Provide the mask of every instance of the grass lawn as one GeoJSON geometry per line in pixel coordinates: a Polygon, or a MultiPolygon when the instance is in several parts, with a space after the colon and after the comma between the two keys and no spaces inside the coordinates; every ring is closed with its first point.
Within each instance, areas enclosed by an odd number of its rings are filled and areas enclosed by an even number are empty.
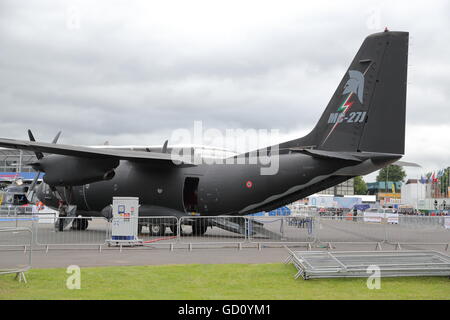
{"type": "Polygon", "coordinates": [[[450,280],[446,277],[422,277],[388,278],[381,279],[381,290],[368,290],[365,278],[346,279],[332,279],[294,280],[295,269],[294,265],[274,264],[227,264],[223,265],[184,265],[105,267],[81,268],[81,290],[67,290],[66,285],[67,274],[65,269],[33,269],[26,273],[28,284],[20,283],[14,279],[14,275],[0,275],[0,299],[168,299],[172,300],[185,299],[308,299],[450,299],[450,280]]]}

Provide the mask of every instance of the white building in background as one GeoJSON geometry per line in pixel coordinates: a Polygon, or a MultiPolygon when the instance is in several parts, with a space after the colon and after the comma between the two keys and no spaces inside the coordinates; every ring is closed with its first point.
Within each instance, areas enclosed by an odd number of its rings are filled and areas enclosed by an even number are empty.
{"type": "Polygon", "coordinates": [[[376,195],[354,195],[336,196],[318,193],[308,196],[308,205],[311,206],[328,208],[331,207],[352,209],[355,205],[359,205],[366,204],[370,206],[375,205],[376,201],[376,195]]]}
{"type": "Polygon", "coordinates": [[[401,200],[402,204],[411,206],[418,209],[419,204],[419,200],[427,198],[427,193],[431,193],[427,189],[427,184],[420,183],[418,179],[408,179],[405,184],[402,185],[401,192],[401,200]]]}
{"type": "Polygon", "coordinates": [[[355,194],[354,191],[354,178],[345,181],[333,187],[318,192],[318,194],[325,195],[341,195],[339,196],[351,195],[351,196],[355,194]]]}
{"type": "Polygon", "coordinates": [[[356,197],[361,199],[362,203],[373,204],[377,203],[376,202],[376,195],[356,195],[352,196],[348,195],[344,195],[344,199],[346,197],[356,197]]]}
{"type": "Polygon", "coordinates": [[[444,209],[444,204],[447,208],[450,203],[450,198],[440,197],[437,198],[433,197],[433,188],[431,183],[422,184],[419,180],[415,179],[408,179],[406,184],[402,185],[401,192],[401,203],[404,205],[408,205],[416,209],[423,210],[435,210],[437,204],[437,209],[444,209]]]}

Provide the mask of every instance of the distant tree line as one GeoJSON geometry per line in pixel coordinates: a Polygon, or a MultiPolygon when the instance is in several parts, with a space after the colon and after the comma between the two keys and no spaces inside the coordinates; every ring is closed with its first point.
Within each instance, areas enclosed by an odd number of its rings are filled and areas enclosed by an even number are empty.
{"type": "Polygon", "coordinates": [[[383,182],[387,181],[398,182],[402,182],[406,176],[406,173],[401,166],[395,165],[390,165],[386,167],[385,167],[380,170],[378,175],[376,179],[377,182],[383,182]]]}

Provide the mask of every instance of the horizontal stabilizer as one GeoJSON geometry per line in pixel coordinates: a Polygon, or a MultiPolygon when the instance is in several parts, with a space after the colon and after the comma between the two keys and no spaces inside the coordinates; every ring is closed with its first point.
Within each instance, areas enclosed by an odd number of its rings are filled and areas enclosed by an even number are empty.
{"type": "MultiPolygon", "coordinates": [[[[376,160],[384,160],[399,159],[403,156],[399,154],[386,153],[368,152],[351,152],[329,151],[314,149],[298,147],[289,148],[290,151],[303,153],[317,158],[324,158],[346,160],[351,161],[362,162],[369,159],[376,160]]],[[[414,163],[399,161],[395,163],[401,166],[420,166],[414,163]]]]}
{"type": "Polygon", "coordinates": [[[363,160],[356,157],[347,152],[337,152],[321,150],[312,149],[308,149],[298,148],[295,147],[293,148],[288,149],[295,152],[298,152],[310,155],[314,157],[327,158],[346,160],[361,162],[363,161],[363,160]]]}
{"type": "Polygon", "coordinates": [[[400,161],[396,161],[398,162],[393,163],[393,165],[401,166],[416,167],[422,167],[422,166],[416,163],[410,162],[400,161]]]}

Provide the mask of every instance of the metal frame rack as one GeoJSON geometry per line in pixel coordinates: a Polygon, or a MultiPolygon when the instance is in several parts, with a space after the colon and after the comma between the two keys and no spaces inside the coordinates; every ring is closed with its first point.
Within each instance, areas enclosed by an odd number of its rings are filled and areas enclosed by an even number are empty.
{"type": "Polygon", "coordinates": [[[420,276],[450,276],[450,257],[437,251],[414,250],[396,251],[338,251],[334,252],[324,251],[293,251],[288,248],[289,256],[285,262],[287,263],[292,262],[298,271],[294,278],[298,279],[301,275],[305,280],[315,278],[354,277],[368,277],[371,275],[370,268],[374,266],[379,268],[381,277],[420,276]]]}

